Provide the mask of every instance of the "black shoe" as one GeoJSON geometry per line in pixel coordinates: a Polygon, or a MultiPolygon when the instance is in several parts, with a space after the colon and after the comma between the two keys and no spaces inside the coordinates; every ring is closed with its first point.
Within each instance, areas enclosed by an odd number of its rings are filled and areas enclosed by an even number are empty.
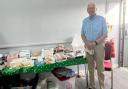
{"type": "Polygon", "coordinates": [[[90,89],[97,89],[95,88],[87,88],[90,89]]]}

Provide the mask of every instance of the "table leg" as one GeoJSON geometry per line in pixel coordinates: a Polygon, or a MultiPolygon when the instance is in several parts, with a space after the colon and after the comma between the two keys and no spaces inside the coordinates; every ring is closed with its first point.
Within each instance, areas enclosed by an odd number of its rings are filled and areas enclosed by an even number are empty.
{"type": "Polygon", "coordinates": [[[77,77],[79,78],[80,77],[79,72],[79,65],[77,65],[77,77]]]}
{"type": "Polygon", "coordinates": [[[84,64],[85,68],[85,74],[86,84],[87,89],[88,87],[88,65],[86,64],[84,64]]]}

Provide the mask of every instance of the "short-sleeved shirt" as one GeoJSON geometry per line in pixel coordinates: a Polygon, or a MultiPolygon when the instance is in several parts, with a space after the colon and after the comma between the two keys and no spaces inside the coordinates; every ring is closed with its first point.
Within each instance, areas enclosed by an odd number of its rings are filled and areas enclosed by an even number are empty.
{"type": "Polygon", "coordinates": [[[97,15],[96,15],[92,17],[88,17],[83,20],[82,28],[81,33],[81,34],[85,35],[86,39],[90,41],[95,41],[99,38],[105,34],[107,34],[108,33],[107,28],[106,22],[104,18],[104,17],[97,15]]]}

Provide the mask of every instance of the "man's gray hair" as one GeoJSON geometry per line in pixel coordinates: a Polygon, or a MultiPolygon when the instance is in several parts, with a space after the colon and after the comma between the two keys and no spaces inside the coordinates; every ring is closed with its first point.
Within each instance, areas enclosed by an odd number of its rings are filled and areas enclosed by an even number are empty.
{"type": "Polygon", "coordinates": [[[91,1],[89,1],[88,3],[88,7],[89,5],[93,5],[96,6],[95,2],[91,1]]]}

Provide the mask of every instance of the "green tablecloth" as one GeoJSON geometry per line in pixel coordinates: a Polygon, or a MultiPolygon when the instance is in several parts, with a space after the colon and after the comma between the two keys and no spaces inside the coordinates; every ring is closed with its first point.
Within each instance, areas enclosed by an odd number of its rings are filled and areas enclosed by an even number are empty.
{"type": "Polygon", "coordinates": [[[53,70],[55,68],[69,66],[83,64],[87,63],[87,62],[86,58],[80,57],[79,58],[69,59],[65,61],[53,63],[54,64],[46,64],[39,66],[28,67],[18,68],[11,68],[7,67],[5,68],[1,71],[2,75],[9,76],[9,75],[13,75],[23,73],[36,73],[49,72],[53,70]]]}

